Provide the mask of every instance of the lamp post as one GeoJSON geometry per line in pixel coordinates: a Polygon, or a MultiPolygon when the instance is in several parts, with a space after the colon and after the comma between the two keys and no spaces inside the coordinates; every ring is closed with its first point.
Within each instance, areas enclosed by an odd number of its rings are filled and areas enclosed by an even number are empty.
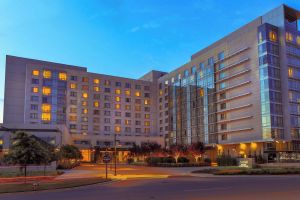
{"type": "Polygon", "coordinates": [[[116,137],[116,133],[114,133],[114,161],[115,167],[114,176],[116,176],[117,172],[117,146],[116,141],[117,143],[116,137]]]}

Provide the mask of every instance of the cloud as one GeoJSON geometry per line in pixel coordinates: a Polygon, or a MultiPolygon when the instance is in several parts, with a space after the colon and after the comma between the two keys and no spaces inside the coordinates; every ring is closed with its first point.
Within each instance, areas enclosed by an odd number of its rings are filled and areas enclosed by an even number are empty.
{"type": "Polygon", "coordinates": [[[130,29],[130,32],[135,32],[145,29],[143,30],[149,29],[153,29],[161,27],[159,26],[161,25],[155,22],[148,22],[150,23],[146,23],[140,26],[136,26],[130,29]]]}

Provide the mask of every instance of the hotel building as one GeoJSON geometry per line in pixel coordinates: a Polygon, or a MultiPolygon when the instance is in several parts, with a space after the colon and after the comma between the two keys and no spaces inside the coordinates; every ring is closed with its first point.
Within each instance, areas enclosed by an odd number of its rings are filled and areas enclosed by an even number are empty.
{"type": "Polygon", "coordinates": [[[91,73],[85,68],[15,57],[7,56],[4,113],[4,128],[6,132],[23,127],[37,131],[58,129],[63,133],[59,142],[64,143],[73,143],[83,149],[112,144],[113,135],[118,134],[121,146],[129,146],[134,142],[156,141],[167,146],[178,144],[188,145],[198,141],[205,143],[210,148],[209,155],[213,158],[219,154],[248,157],[260,155],[269,159],[300,159],[300,93],[300,11],[283,5],[254,20],[204,49],[192,55],[189,62],[169,73],[153,71],[136,80],[91,73]]]}

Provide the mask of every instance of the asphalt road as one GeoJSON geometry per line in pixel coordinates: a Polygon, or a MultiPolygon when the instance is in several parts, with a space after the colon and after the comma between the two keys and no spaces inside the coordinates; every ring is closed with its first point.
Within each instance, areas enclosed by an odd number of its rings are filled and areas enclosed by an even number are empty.
{"type": "Polygon", "coordinates": [[[0,200],[103,200],[141,200],[145,199],[166,200],[211,200],[293,200],[300,200],[300,176],[252,176],[250,177],[211,177],[206,178],[196,177],[181,177],[161,179],[144,179],[119,181],[110,183],[87,186],[77,188],[69,189],[36,192],[9,194],[4,194],[0,195],[0,200]]]}

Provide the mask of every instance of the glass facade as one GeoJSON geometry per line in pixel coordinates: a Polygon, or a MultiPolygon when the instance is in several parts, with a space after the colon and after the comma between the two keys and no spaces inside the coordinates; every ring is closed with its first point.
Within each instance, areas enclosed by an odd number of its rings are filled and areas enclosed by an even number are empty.
{"type": "Polygon", "coordinates": [[[262,129],[263,139],[283,139],[283,114],[282,109],[281,90],[280,71],[279,54],[278,31],[276,27],[269,24],[262,24],[258,29],[258,47],[260,78],[261,107],[262,125],[262,129]]]}
{"type": "Polygon", "coordinates": [[[178,77],[169,87],[169,114],[170,118],[169,122],[171,143],[176,144],[190,144],[199,141],[206,143],[217,143],[217,117],[216,113],[217,109],[216,105],[215,72],[214,60],[212,56],[208,60],[206,65],[200,62],[199,67],[192,67],[191,74],[188,74],[188,70],[185,70],[183,79],[178,77]]]}

